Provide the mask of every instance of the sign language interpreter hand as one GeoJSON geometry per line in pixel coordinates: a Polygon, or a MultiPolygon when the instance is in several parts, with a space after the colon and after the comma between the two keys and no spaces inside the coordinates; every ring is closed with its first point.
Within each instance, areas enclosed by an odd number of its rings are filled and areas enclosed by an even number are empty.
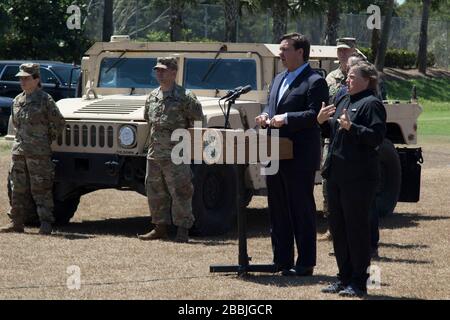
{"type": "Polygon", "coordinates": [[[332,117],[336,110],[335,106],[333,104],[326,106],[324,101],[323,103],[322,101],[322,108],[321,108],[317,117],[317,120],[320,125],[327,121],[332,117]]]}
{"type": "Polygon", "coordinates": [[[347,111],[347,109],[343,109],[343,113],[342,114],[337,120],[340,125],[339,131],[342,128],[348,131],[350,128],[352,124],[349,115],[347,111]]]}

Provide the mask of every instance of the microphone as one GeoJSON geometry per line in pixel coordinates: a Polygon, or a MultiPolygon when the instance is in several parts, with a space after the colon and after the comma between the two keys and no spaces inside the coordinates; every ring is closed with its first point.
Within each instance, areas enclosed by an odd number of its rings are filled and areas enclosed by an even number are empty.
{"type": "Polygon", "coordinates": [[[230,97],[237,92],[243,88],[244,87],[241,86],[237,87],[233,89],[228,91],[225,96],[221,97],[220,100],[222,100],[230,97]]]}
{"type": "Polygon", "coordinates": [[[245,94],[252,90],[252,89],[251,85],[247,85],[243,87],[242,87],[231,95],[227,100],[235,99],[239,97],[240,95],[245,94]]]}
{"type": "Polygon", "coordinates": [[[247,85],[243,87],[239,92],[241,94],[245,94],[252,90],[252,89],[251,85],[247,85]]]}

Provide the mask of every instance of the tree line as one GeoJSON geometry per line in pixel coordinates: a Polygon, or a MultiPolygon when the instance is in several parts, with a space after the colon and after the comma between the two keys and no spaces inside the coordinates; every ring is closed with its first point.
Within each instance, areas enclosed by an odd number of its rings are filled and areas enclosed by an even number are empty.
{"type": "Polygon", "coordinates": [[[216,5],[222,8],[223,16],[219,18],[223,26],[223,30],[219,41],[236,42],[239,22],[245,19],[244,13],[269,12],[271,21],[271,43],[277,43],[279,38],[288,31],[288,18],[308,14],[324,14],[326,18],[326,27],[322,39],[322,44],[335,45],[340,23],[340,15],[344,13],[366,13],[369,5],[379,6],[384,17],[381,29],[372,29],[371,48],[375,58],[377,69],[382,70],[384,66],[390,28],[391,17],[398,15],[404,8],[413,8],[421,14],[420,39],[417,48],[418,55],[417,64],[421,72],[426,73],[427,32],[430,15],[449,7],[450,0],[408,0],[400,6],[393,0],[276,0],[212,0],[208,1],[194,0],[66,0],[36,0],[32,2],[17,0],[4,0],[0,5],[0,58],[33,59],[53,59],[79,62],[84,52],[97,39],[88,32],[101,30],[101,37],[97,40],[109,41],[109,36],[115,33],[120,34],[126,32],[136,39],[154,40],[155,36],[154,26],[158,23],[167,23],[167,32],[158,31],[155,39],[168,41],[197,40],[189,38],[189,31],[185,25],[187,8],[199,8],[199,5],[216,5]],[[66,21],[69,17],[66,9],[73,4],[79,5],[81,12],[82,22],[80,30],[67,30],[66,21]],[[155,12],[162,12],[157,16],[151,19],[155,12]],[[153,32],[153,37],[148,35],[153,32]]]}

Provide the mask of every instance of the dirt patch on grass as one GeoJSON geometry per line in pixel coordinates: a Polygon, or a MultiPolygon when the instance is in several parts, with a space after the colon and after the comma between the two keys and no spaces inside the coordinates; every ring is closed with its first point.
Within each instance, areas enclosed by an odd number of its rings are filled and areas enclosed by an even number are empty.
{"type": "MultiPolygon", "coordinates": [[[[134,235],[148,230],[150,221],[145,197],[135,193],[112,190],[103,190],[84,196],[72,224],[58,230],[54,236],[48,237],[38,236],[36,228],[28,228],[25,235],[0,234],[0,299],[262,299],[334,299],[338,297],[321,294],[320,290],[328,281],[332,281],[337,271],[331,243],[327,241],[319,241],[317,263],[314,277],[302,278],[287,278],[271,274],[252,274],[242,278],[232,274],[210,274],[209,267],[213,264],[236,264],[238,250],[237,231],[233,230],[224,236],[193,239],[188,245],[164,241],[141,242],[134,235]],[[78,266],[81,273],[81,289],[72,291],[66,286],[70,276],[67,272],[68,266],[78,266]]],[[[447,165],[450,145],[427,143],[424,147],[425,162],[422,173],[422,186],[421,201],[417,203],[399,203],[394,215],[381,220],[380,258],[372,263],[381,269],[381,288],[369,290],[370,299],[450,299],[450,246],[449,242],[450,218],[450,193],[446,185],[450,178],[450,171],[447,165]]],[[[248,249],[253,263],[270,263],[272,258],[268,221],[267,202],[265,197],[254,197],[248,209],[248,226],[249,230],[248,249]]],[[[10,155],[0,155],[0,212],[4,213],[8,209],[6,190],[6,178],[10,155]]],[[[326,228],[326,221],[318,215],[318,233],[323,233],[326,228]]],[[[320,185],[315,189],[318,211],[322,210],[320,185]]],[[[3,213],[0,217],[0,225],[8,220],[3,213]]]]}

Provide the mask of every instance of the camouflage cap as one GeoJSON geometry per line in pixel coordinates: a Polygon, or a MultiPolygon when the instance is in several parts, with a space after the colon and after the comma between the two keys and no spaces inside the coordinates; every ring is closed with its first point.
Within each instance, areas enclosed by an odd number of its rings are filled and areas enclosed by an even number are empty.
{"type": "Polygon", "coordinates": [[[173,57],[158,57],[157,59],[157,63],[153,69],[161,68],[163,69],[167,69],[178,70],[178,68],[177,59],[173,57]]]}
{"type": "Polygon", "coordinates": [[[348,49],[357,47],[356,46],[356,38],[346,37],[344,38],[339,38],[336,40],[337,44],[337,48],[348,48],[348,49]]]}
{"type": "Polygon", "coordinates": [[[21,64],[19,68],[19,72],[16,75],[16,77],[24,77],[36,75],[40,76],[40,65],[36,63],[23,63],[25,64],[21,64]]]}

